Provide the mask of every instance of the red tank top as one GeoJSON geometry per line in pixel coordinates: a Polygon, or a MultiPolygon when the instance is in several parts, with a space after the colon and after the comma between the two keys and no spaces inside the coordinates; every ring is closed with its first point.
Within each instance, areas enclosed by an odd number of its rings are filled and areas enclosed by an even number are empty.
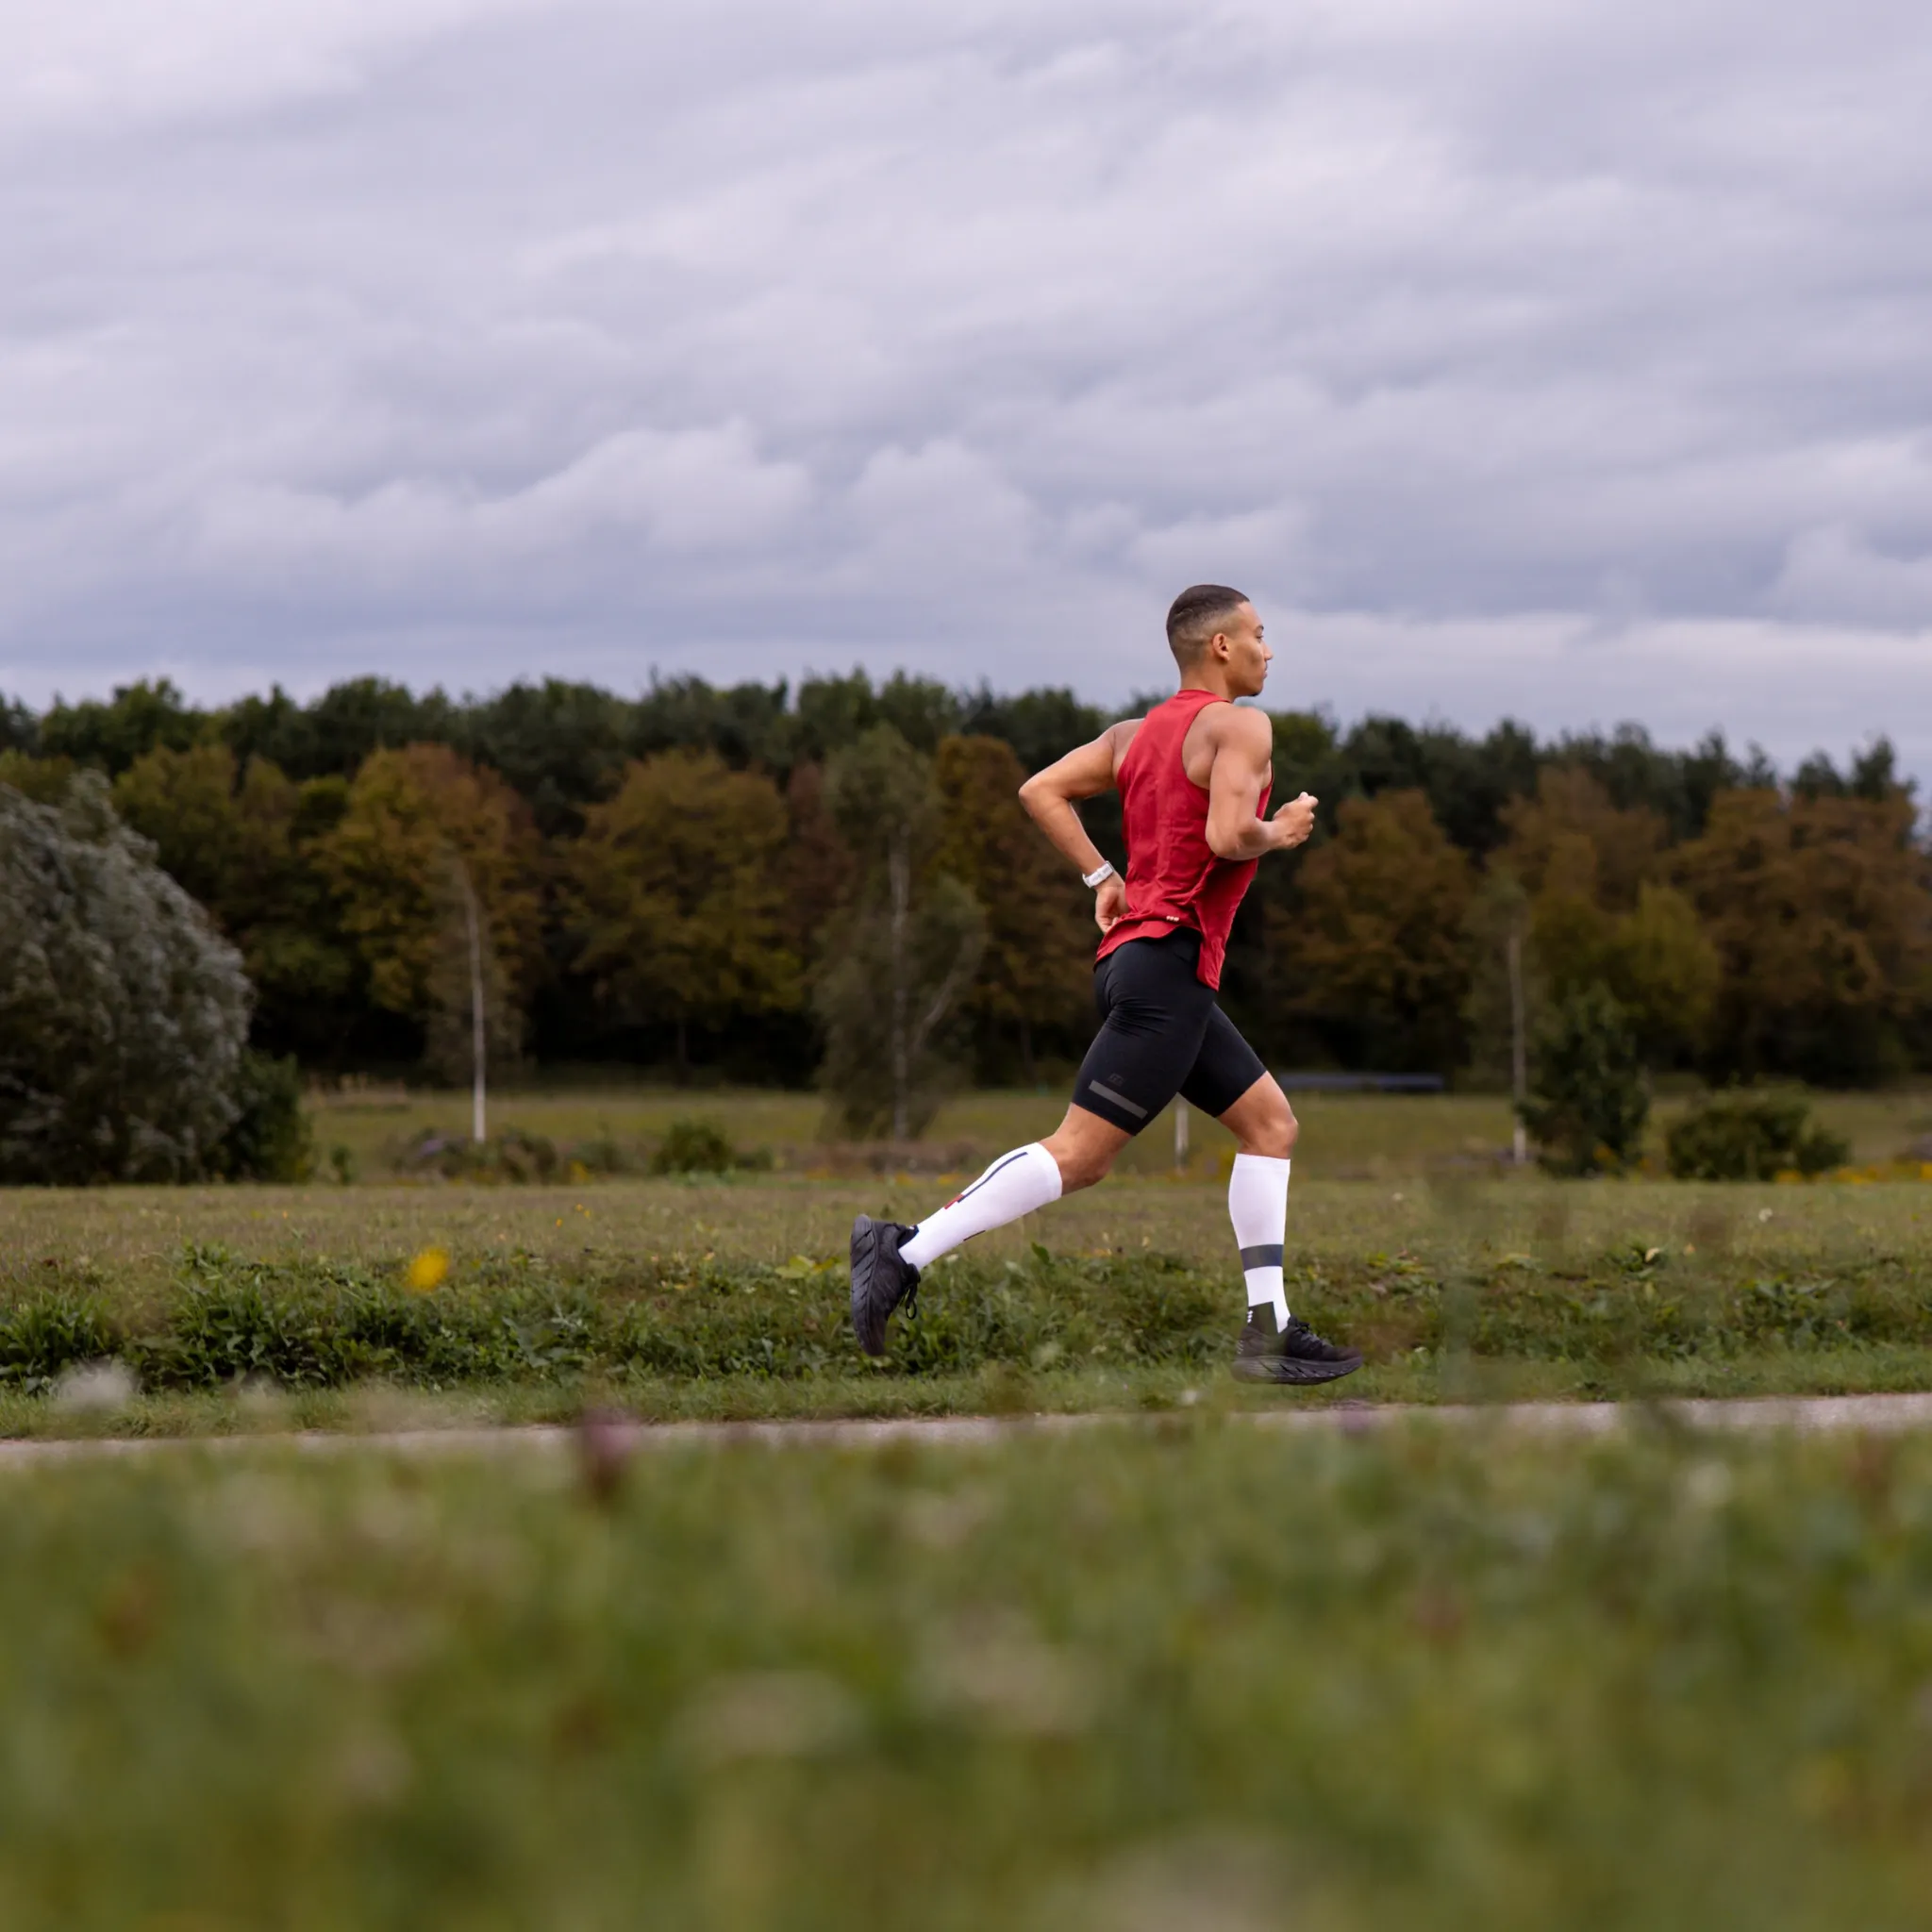
{"type": "MultiPolygon", "coordinates": [[[[1178,927],[1193,929],[1203,938],[1196,976],[1218,991],[1231,923],[1257,868],[1257,860],[1235,861],[1218,858],[1207,841],[1209,792],[1188,777],[1181,758],[1184,741],[1191,724],[1208,705],[1226,702],[1207,691],[1188,688],[1150,712],[1136,734],[1117,775],[1128,858],[1125,885],[1128,912],[1102,940],[1096,958],[1135,939],[1165,937],[1178,927]]],[[[1256,816],[1265,815],[1273,782],[1263,787],[1256,816]]]]}

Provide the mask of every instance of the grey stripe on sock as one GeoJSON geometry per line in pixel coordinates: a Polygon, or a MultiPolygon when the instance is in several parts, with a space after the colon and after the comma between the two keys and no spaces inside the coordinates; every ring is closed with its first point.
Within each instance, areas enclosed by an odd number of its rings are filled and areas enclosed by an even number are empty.
{"type": "Polygon", "coordinates": [[[1148,1111],[1113,1089],[1097,1081],[1089,1081],[1090,1091],[1113,1103],[1139,1119],[1148,1118],[1148,1111]]]}
{"type": "Polygon", "coordinates": [[[1027,1150],[1022,1148],[999,1162],[966,1189],[948,1205],[957,1205],[977,1191],[1000,1173],[1019,1159],[1024,1158],[1027,1150]]]}
{"type": "Polygon", "coordinates": [[[1244,1271],[1267,1267],[1282,1267],[1284,1259],[1284,1242],[1242,1247],[1240,1252],[1241,1264],[1244,1271]]]}

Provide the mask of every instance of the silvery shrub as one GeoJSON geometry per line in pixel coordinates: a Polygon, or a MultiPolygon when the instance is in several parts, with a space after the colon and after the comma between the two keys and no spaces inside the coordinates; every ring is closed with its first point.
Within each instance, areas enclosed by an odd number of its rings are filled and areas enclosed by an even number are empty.
{"type": "Polygon", "coordinates": [[[205,912],[156,862],[154,846],[118,823],[104,778],[88,772],[75,777],[59,806],[38,805],[0,784],[0,1182],[39,1184],[185,1180],[206,1172],[240,1110],[238,1089],[253,996],[239,953],[216,932],[205,912]]]}

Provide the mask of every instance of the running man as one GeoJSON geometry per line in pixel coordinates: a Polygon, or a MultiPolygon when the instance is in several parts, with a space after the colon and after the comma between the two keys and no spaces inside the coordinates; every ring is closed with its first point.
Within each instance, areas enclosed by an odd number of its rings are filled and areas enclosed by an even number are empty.
{"type": "Polygon", "coordinates": [[[1096,921],[1103,934],[1094,980],[1102,1027],[1080,1067],[1070,1110],[1050,1139],[1003,1154],[971,1187],[915,1227],[858,1216],[851,1241],[851,1316],[862,1348],[882,1356],[889,1319],[932,1262],[964,1241],[1104,1179],[1122,1148],[1176,1096],[1220,1119],[1237,1138],[1228,1206],[1247,1287],[1248,1313],[1232,1369],[1243,1380],[1278,1383],[1327,1382],[1358,1369],[1361,1354],[1327,1343],[1289,1312],[1283,1282],[1286,1205],[1297,1124],[1284,1092],[1215,1002],[1231,921],[1263,854],[1294,849],[1309,838],[1317,800],[1305,793],[1266,818],[1272,777],[1273,731],[1267,715],[1231,702],[1261,693],[1272,657],[1251,602],[1225,585],[1189,588],[1170,608],[1166,633],[1180,672],[1180,691],[1142,719],[1121,722],[1027,781],[1019,794],[1031,816],[1096,892],[1096,921]],[[1074,803],[1113,787],[1120,791],[1129,863],[1124,881],[1086,836],[1074,803]]]}

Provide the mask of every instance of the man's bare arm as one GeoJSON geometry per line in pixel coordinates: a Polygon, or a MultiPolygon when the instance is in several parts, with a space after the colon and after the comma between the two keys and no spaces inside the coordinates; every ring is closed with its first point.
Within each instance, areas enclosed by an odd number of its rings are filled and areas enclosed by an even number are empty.
{"type": "MultiPolygon", "coordinates": [[[[1107,862],[1083,827],[1073,801],[1100,794],[1113,787],[1119,758],[1140,720],[1115,724],[1089,743],[1079,747],[1026,780],[1018,793],[1024,808],[1059,852],[1086,875],[1107,862]]],[[[1096,896],[1096,920],[1104,932],[1126,911],[1124,884],[1117,874],[1103,882],[1096,896]]]]}
{"type": "Polygon", "coordinates": [[[1301,845],[1311,835],[1316,800],[1306,792],[1278,808],[1271,820],[1257,818],[1257,809],[1272,771],[1273,728],[1264,712],[1229,708],[1217,722],[1221,731],[1209,779],[1209,805],[1207,836],[1210,848],[1223,859],[1243,861],[1301,845]]]}

